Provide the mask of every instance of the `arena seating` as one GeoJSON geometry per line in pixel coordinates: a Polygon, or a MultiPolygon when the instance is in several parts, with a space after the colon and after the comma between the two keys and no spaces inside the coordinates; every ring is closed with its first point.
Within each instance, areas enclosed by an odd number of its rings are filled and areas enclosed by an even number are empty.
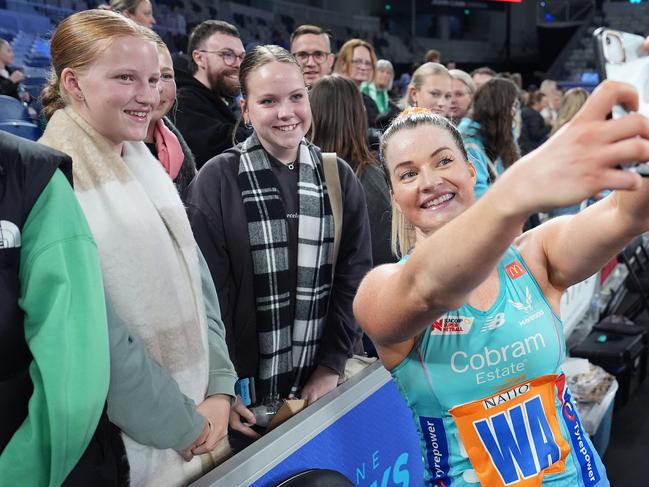
{"type": "Polygon", "coordinates": [[[631,4],[623,2],[606,2],[601,12],[595,13],[587,24],[583,26],[577,34],[577,39],[565,47],[569,52],[565,57],[560,55],[558,69],[552,71],[551,78],[574,81],[583,81],[589,78],[595,80],[591,75],[596,73],[594,45],[592,38],[592,34],[596,27],[604,26],[614,29],[638,34],[644,36],[647,32],[647,25],[646,20],[649,16],[649,3],[631,4]]]}
{"type": "Polygon", "coordinates": [[[20,101],[10,96],[0,95],[0,122],[5,121],[13,120],[32,121],[26,109],[20,101]]]}
{"type": "Polygon", "coordinates": [[[20,121],[0,121],[0,130],[34,141],[38,140],[42,134],[40,128],[36,125],[30,122],[20,121]]]}

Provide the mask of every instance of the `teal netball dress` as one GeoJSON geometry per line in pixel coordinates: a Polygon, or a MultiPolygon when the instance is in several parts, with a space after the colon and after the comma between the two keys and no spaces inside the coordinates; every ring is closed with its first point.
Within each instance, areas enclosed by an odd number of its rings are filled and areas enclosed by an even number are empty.
{"type": "Polygon", "coordinates": [[[546,485],[566,487],[609,486],[604,468],[581,423],[560,368],[566,354],[562,322],[552,309],[517,250],[511,246],[498,265],[500,288],[496,302],[485,312],[468,305],[447,313],[430,325],[420,336],[411,352],[391,373],[412,411],[420,435],[427,485],[467,487],[481,485],[491,487],[509,486],[522,487],[546,485]]]}

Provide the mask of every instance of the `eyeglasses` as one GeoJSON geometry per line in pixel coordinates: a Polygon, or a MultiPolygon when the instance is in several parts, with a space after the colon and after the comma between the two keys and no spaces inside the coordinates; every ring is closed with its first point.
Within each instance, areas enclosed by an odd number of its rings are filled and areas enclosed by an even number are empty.
{"type": "Polygon", "coordinates": [[[326,59],[330,52],[318,51],[310,52],[302,51],[297,52],[292,54],[299,63],[306,63],[311,56],[317,64],[322,64],[326,59]]]}
{"type": "Polygon", "coordinates": [[[373,68],[373,64],[371,61],[359,59],[352,59],[351,62],[354,65],[358,67],[362,66],[363,67],[369,68],[373,68]]]}
{"type": "Polygon", "coordinates": [[[224,63],[229,66],[235,66],[237,59],[241,63],[245,56],[245,52],[241,54],[237,55],[237,54],[230,50],[218,51],[198,49],[199,53],[200,52],[216,54],[222,58],[224,63]]]}

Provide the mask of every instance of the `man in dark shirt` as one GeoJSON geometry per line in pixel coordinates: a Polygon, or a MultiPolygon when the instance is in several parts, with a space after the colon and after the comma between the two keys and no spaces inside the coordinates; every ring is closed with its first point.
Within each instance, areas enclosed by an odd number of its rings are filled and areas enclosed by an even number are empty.
{"type": "Polygon", "coordinates": [[[541,113],[547,102],[546,97],[541,91],[537,91],[531,94],[529,102],[529,106],[523,108],[521,112],[521,119],[522,123],[521,132],[519,139],[519,145],[522,156],[538,148],[547,138],[552,128],[546,124],[541,113]]]}
{"type": "MultiPolygon", "coordinates": [[[[189,70],[193,77],[178,77],[178,108],[175,115],[175,124],[183,136],[195,157],[197,168],[201,167],[206,161],[233,146],[233,134],[237,120],[230,106],[239,94],[239,68],[245,52],[237,28],[226,22],[215,20],[207,20],[198,25],[191,33],[188,44],[189,70]]],[[[248,133],[242,125],[234,138],[238,142],[244,140],[248,133]]]]}

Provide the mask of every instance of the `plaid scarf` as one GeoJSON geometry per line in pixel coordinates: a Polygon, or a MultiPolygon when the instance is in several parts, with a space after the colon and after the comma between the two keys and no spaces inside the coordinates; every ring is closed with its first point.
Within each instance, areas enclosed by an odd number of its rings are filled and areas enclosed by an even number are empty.
{"type": "Polygon", "coordinates": [[[298,149],[299,180],[298,184],[299,206],[297,264],[297,282],[294,290],[290,281],[289,235],[285,209],[277,180],[271,168],[267,154],[254,133],[241,146],[238,179],[247,219],[253,265],[257,326],[260,356],[259,370],[256,386],[257,398],[262,401],[277,394],[281,397],[291,397],[297,395],[312,372],[327,313],[328,298],[330,293],[334,235],[334,224],[320,157],[315,147],[303,139],[298,149]],[[291,302],[296,312],[291,316],[291,302]]]}

